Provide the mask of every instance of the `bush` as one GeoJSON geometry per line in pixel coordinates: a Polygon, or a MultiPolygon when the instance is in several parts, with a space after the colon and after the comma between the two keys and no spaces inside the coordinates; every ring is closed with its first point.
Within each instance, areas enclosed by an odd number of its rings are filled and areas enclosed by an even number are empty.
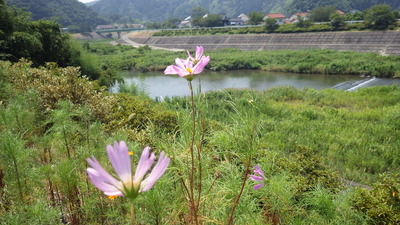
{"type": "Polygon", "coordinates": [[[106,123],[107,121],[106,129],[110,131],[121,129],[125,129],[140,130],[144,129],[151,124],[153,124],[158,128],[164,130],[168,132],[172,132],[176,130],[177,118],[173,112],[163,109],[159,106],[154,106],[150,99],[146,100],[140,97],[124,93],[122,93],[113,95],[113,100],[116,104],[113,105],[110,112],[107,116],[106,123]]]}
{"type": "Polygon", "coordinates": [[[371,221],[369,221],[373,224],[400,224],[400,173],[391,173],[381,174],[379,178],[378,182],[374,183],[372,190],[369,190],[362,188],[357,189],[353,197],[354,205],[356,209],[366,214],[371,221]]]}

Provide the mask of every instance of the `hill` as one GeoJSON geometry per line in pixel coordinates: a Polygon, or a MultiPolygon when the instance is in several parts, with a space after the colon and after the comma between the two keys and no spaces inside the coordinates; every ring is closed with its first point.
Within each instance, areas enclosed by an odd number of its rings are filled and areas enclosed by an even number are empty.
{"type": "Polygon", "coordinates": [[[248,0],[246,1],[236,0],[152,0],[100,0],[90,7],[99,13],[107,15],[119,14],[125,16],[129,16],[136,19],[152,21],[163,21],[169,18],[175,17],[183,19],[191,14],[191,9],[196,6],[200,6],[206,9],[211,13],[225,14],[229,17],[235,17],[242,13],[248,13],[254,11],[260,11],[267,13],[279,12],[288,15],[294,12],[302,12],[326,5],[335,5],[340,10],[347,12],[355,9],[360,10],[366,9],[376,4],[388,4],[394,9],[400,9],[400,1],[396,0],[307,0],[248,0]]]}
{"type": "Polygon", "coordinates": [[[99,16],[99,14],[88,7],[83,3],[79,2],[76,0],[37,0],[33,1],[29,0],[6,0],[7,6],[14,6],[18,8],[25,8],[26,11],[30,12],[33,20],[48,19],[55,19],[64,27],[71,25],[75,25],[79,27],[91,27],[95,26],[99,24],[105,24],[107,23],[105,19],[99,16]]]}

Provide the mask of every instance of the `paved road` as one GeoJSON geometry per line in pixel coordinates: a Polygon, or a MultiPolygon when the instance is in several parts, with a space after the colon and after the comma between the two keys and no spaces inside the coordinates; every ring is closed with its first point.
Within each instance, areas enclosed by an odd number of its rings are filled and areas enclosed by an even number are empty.
{"type": "MultiPolygon", "coordinates": [[[[122,38],[116,41],[111,42],[111,44],[115,45],[118,44],[123,44],[132,46],[136,48],[139,47],[145,46],[144,44],[140,44],[132,41],[130,40],[128,34],[124,35],[123,34],[122,38]]],[[[165,48],[152,46],[148,46],[152,49],[162,50],[166,50],[176,52],[181,51],[185,51],[184,49],[170,48],[165,48]]]]}

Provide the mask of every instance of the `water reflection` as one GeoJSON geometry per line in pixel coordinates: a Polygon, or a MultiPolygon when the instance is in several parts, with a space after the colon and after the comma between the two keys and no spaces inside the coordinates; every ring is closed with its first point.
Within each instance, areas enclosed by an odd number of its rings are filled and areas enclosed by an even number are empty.
{"type": "MultiPolygon", "coordinates": [[[[222,90],[228,88],[239,88],[237,89],[247,88],[263,90],[278,86],[292,86],[300,89],[306,87],[317,89],[329,88],[340,83],[351,80],[357,80],[362,79],[356,76],[344,75],[330,75],[308,74],[280,73],[257,71],[249,71],[231,71],[215,72],[207,71],[201,74],[201,88],[203,92],[213,90],[222,90]]],[[[189,95],[188,85],[186,80],[175,75],[165,75],[161,72],[152,72],[144,73],[132,72],[122,74],[126,84],[130,84],[135,83],[151,97],[180,96],[189,95]]],[[[199,81],[196,77],[192,83],[196,88],[199,84],[199,81]]],[[[118,92],[118,87],[113,87],[113,92],[118,92]]]]}

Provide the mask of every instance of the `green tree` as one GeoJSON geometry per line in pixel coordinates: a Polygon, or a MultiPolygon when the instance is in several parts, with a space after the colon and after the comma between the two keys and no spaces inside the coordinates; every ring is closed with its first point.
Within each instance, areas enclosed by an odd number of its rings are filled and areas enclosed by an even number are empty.
{"type": "Polygon", "coordinates": [[[330,16],[330,22],[333,29],[336,30],[340,27],[344,25],[345,23],[345,16],[339,14],[339,13],[335,13],[330,16]]]}
{"type": "Polygon", "coordinates": [[[397,10],[393,10],[393,12],[392,12],[395,18],[396,19],[400,19],[400,12],[397,10]]]}
{"type": "Polygon", "coordinates": [[[334,6],[323,6],[325,7],[320,7],[313,9],[310,13],[309,17],[310,21],[315,22],[328,22],[332,14],[336,13],[336,7],[334,6]]]}
{"type": "Polygon", "coordinates": [[[393,10],[393,15],[395,19],[400,19],[400,14],[399,10],[393,10]]]}
{"type": "Polygon", "coordinates": [[[364,22],[375,29],[384,29],[395,22],[395,13],[393,13],[390,6],[388,5],[383,4],[381,5],[375,5],[365,11],[365,15],[364,22]]]}
{"type": "Polygon", "coordinates": [[[222,16],[218,14],[210,14],[205,17],[197,17],[192,20],[192,25],[198,27],[211,27],[222,26],[223,24],[222,20],[222,16]]]}
{"type": "Polygon", "coordinates": [[[251,25],[256,25],[260,24],[263,20],[263,16],[264,16],[263,12],[250,12],[248,15],[249,18],[248,23],[251,25]]]}
{"type": "Polygon", "coordinates": [[[209,14],[208,16],[204,18],[204,26],[207,27],[212,27],[221,26],[223,25],[222,20],[222,16],[218,14],[209,14]]]}
{"type": "Polygon", "coordinates": [[[41,41],[34,35],[25,32],[21,32],[15,31],[17,32],[13,32],[9,37],[8,35],[7,42],[8,48],[12,48],[12,54],[15,59],[25,58],[32,59],[38,54],[43,51],[43,47],[41,41]]]}
{"type": "Polygon", "coordinates": [[[71,54],[69,42],[69,34],[61,33],[60,29],[60,25],[54,21],[49,21],[42,20],[38,21],[30,22],[30,29],[33,34],[34,32],[41,42],[44,50],[36,55],[34,62],[40,65],[43,65],[47,62],[56,62],[63,67],[67,66],[71,59],[71,54]]]}
{"type": "Polygon", "coordinates": [[[308,27],[312,25],[311,21],[308,20],[301,16],[298,16],[298,22],[296,23],[295,24],[296,27],[304,28],[308,27]]]}
{"type": "Polygon", "coordinates": [[[200,6],[196,6],[192,8],[192,10],[191,15],[193,19],[198,17],[202,17],[208,13],[208,11],[204,8],[200,6]]]}
{"type": "Polygon", "coordinates": [[[164,29],[171,29],[178,28],[178,24],[179,24],[181,20],[177,18],[171,18],[162,23],[161,27],[164,29]]]}
{"type": "Polygon", "coordinates": [[[271,32],[275,31],[279,26],[277,23],[277,20],[274,18],[267,18],[265,21],[265,25],[266,31],[271,32]]]}
{"type": "Polygon", "coordinates": [[[346,19],[346,21],[362,20],[364,19],[364,15],[363,12],[359,11],[354,12],[356,13],[348,13],[345,15],[346,19]]]}
{"type": "Polygon", "coordinates": [[[161,24],[156,22],[154,22],[146,24],[147,29],[161,29],[161,24]]]}
{"type": "Polygon", "coordinates": [[[28,14],[19,9],[5,6],[4,2],[0,2],[0,55],[1,59],[15,62],[22,58],[26,58],[32,61],[34,66],[42,66],[49,62],[56,62],[60,67],[73,66],[80,66],[83,74],[95,79],[98,77],[99,73],[98,67],[88,54],[86,54],[82,48],[76,48],[70,38],[69,34],[61,32],[60,24],[54,21],[43,20],[35,21],[31,21],[28,14]]]}

